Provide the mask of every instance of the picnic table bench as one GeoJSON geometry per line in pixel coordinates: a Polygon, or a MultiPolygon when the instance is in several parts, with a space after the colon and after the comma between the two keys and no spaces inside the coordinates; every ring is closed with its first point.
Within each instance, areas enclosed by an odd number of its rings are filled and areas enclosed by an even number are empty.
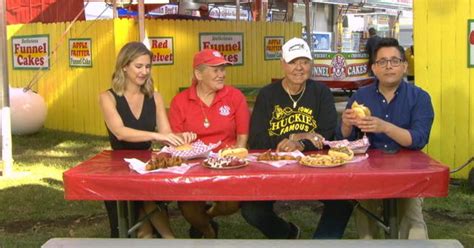
{"type": "Polygon", "coordinates": [[[89,238],[85,239],[73,238],[54,238],[45,243],[41,248],[52,248],[67,247],[82,248],[107,247],[126,248],[155,247],[159,246],[164,247],[197,248],[235,248],[248,247],[271,248],[284,248],[288,247],[295,248],[311,247],[326,248],[354,248],[358,247],[371,248],[460,248],[464,246],[457,240],[259,240],[253,240],[212,239],[125,239],[93,239],[89,238]]]}

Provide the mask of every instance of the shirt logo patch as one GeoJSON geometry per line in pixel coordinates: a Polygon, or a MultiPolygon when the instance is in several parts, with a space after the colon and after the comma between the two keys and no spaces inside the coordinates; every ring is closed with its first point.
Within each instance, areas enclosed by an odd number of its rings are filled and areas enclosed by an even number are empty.
{"type": "Polygon", "coordinates": [[[222,106],[219,108],[219,112],[221,116],[228,116],[230,113],[230,107],[226,105],[223,105],[225,106],[222,106]]]}

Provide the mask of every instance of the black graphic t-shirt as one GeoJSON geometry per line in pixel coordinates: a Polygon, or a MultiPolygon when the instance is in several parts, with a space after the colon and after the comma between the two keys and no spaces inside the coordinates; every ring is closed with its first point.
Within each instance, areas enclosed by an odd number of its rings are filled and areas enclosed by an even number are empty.
{"type": "MultiPolygon", "coordinates": [[[[272,83],[261,89],[257,97],[251,119],[249,138],[249,149],[275,149],[280,141],[288,137],[291,133],[314,132],[321,134],[325,139],[329,140],[333,139],[337,122],[337,115],[332,94],[328,87],[322,84],[312,80],[307,80],[306,85],[306,89],[294,109],[293,103],[282,85],[282,81],[272,83]]],[[[298,99],[300,95],[292,95],[294,100],[298,99]]]]}
{"type": "Polygon", "coordinates": [[[283,136],[290,133],[295,132],[313,132],[317,128],[317,124],[315,119],[312,115],[313,110],[307,107],[303,106],[298,107],[294,109],[290,107],[285,107],[283,108],[279,105],[275,105],[272,112],[272,116],[268,123],[269,125],[268,132],[269,136],[283,136]]]}

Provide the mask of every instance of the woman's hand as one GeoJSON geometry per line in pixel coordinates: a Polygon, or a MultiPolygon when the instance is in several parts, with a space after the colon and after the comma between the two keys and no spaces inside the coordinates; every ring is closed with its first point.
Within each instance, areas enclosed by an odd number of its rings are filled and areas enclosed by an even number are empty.
{"type": "Polygon", "coordinates": [[[197,139],[197,134],[193,132],[184,132],[182,133],[177,134],[180,135],[184,141],[184,143],[190,143],[197,139]]]}
{"type": "Polygon", "coordinates": [[[179,135],[172,133],[162,134],[160,133],[156,133],[154,140],[154,141],[161,142],[167,145],[176,146],[177,146],[181,145],[185,143],[183,138],[179,135]]]}
{"type": "Polygon", "coordinates": [[[364,117],[358,120],[356,126],[361,129],[362,132],[371,133],[385,133],[386,131],[387,125],[388,123],[383,120],[373,116],[368,116],[370,117],[364,117]]]}
{"type": "Polygon", "coordinates": [[[304,147],[297,141],[296,140],[292,140],[285,138],[277,145],[277,147],[276,151],[279,152],[292,152],[296,150],[303,151],[304,147]]]}

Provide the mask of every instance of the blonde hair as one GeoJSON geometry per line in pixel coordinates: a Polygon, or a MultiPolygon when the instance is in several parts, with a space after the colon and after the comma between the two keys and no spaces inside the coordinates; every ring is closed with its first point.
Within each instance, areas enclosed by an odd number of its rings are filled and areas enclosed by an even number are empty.
{"type": "MultiPolygon", "coordinates": [[[[152,53],[143,43],[139,42],[129,42],[121,48],[116,61],[115,70],[112,76],[112,88],[117,95],[122,96],[125,90],[126,80],[126,76],[123,68],[129,65],[133,61],[137,58],[144,55],[148,55],[150,58],[150,62],[152,59],[152,53]]],[[[151,76],[149,76],[145,83],[141,86],[140,91],[148,97],[152,97],[154,92],[153,84],[153,80],[151,76]]]]}

